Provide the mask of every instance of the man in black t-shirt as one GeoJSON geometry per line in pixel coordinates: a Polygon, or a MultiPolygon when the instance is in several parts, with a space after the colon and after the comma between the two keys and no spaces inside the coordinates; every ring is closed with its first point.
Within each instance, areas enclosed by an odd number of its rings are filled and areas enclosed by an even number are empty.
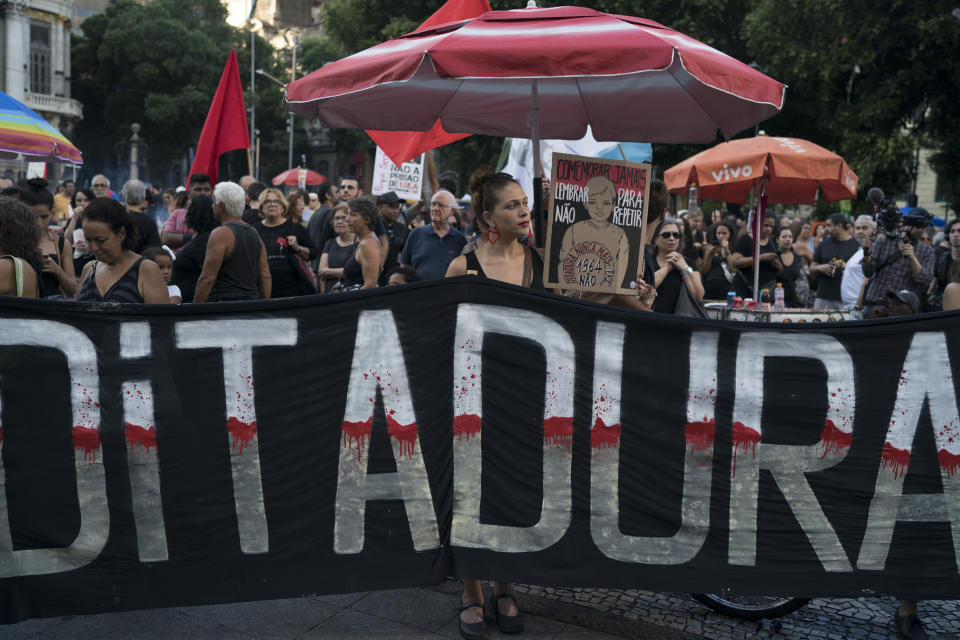
{"type": "Polygon", "coordinates": [[[395,192],[390,191],[377,197],[377,205],[380,216],[386,228],[387,236],[387,252],[380,280],[381,287],[386,285],[389,271],[399,263],[399,257],[409,232],[405,224],[398,221],[400,205],[400,199],[395,192]]]}
{"type": "Polygon", "coordinates": [[[849,233],[849,222],[841,213],[834,213],[826,220],[824,237],[815,249],[810,272],[816,276],[817,287],[814,310],[843,309],[841,290],[843,272],[847,261],[860,249],[859,242],[849,233]]]}
{"type": "Polygon", "coordinates": [[[777,221],[772,211],[767,211],[763,221],[758,259],[759,263],[759,269],[758,290],[755,297],[753,290],[754,270],[753,245],[753,236],[749,232],[740,236],[734,246],[734,251],[728,258],[728,265],[737,270],[736,275],[732,282],[734,289],[738,296],[745,298],[750,297],[757,299],[764,288],[770,289],[771,294],[776,283],[777,274],[782,268],[776,247],[771,237],[777,221]]]}

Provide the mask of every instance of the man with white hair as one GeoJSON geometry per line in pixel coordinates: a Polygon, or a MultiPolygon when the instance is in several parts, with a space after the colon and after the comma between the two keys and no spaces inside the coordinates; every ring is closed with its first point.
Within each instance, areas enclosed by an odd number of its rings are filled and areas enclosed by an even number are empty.
{"type": "Polygon", "coordinates": [[[467,242],[465,236],[459,231],[450,227],[448,219],[451,213],[456,207],[456,200],[453,194],[446,190],[439,190],[433,195],[430,205],[431,225],[419,227],[410,232],[400,257],[400,262],[412,266],[424,280],[442,279],[445,275],[449,263],[460,254],[467,242]]]}
{"type": "Polygon", "coordinates": [[[213,208],[215,217],[221,222],[221,226],[213,230],[209,237],[204,262],[194,296],[194,303],[270,298],[272,281],[267,263],[267,253],[260,236],[242,217],[245,205],[245,191],[240,185],[230,182],[220,182],[213,190],[213,208]]]}
{"type": "Polygon", "coordinates": [[[153,246],[159,247],[162,245],[156,222],[143,212],[147,208],[146,195],[146,188],[144,183],[138,180],[127,180],[121,190],[123,203],[134,220],[138,230],[137,242],[132,250],[140,255],[146,247],[153,246]]]}
{"type": "Polygon", "coordinates": [[[91,188],[96,198],[107,197],[122,202],[121,198],[116,193],[110,189],[110,181],[104,174],[96,174],[91,181],[91,188]]]}
{"type": "Polygon", "coordinates": [[[870,215],[861,215],[855,220],[854,229],[854,236],[861,247],[847,260],[841,283],[841,296],[843,309],[852,311],[857,305],[864,280],[864,275],[862,269],[862,262],[865,247],[868,251],[872,245],[876,229],[876,223],[870,215]]]}

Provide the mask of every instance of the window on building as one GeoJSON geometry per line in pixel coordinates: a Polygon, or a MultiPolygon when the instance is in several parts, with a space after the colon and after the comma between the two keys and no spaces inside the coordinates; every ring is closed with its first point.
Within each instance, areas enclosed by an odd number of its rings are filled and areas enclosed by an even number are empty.
{"type": "Polygon", "coordinates": [[[51,37],[51,24],[43,22],[31,22],[30,27],[30,92],[44,94],[51,94],[51,60],[52,56],[51,37]]]}

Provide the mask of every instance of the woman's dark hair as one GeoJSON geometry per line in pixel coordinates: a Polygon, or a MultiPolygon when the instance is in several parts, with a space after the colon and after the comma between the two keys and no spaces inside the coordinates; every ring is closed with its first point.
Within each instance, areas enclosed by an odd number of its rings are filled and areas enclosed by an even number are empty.
{"type": "Polygon", "coordinates": [[[176,193],[174,197],[174,205],[176,209],[182,209],[187,207],[188,203],[191,199],[189,191],[183,189],[183,191],[176,193]]]}
{"type": "Polygon", "coordinates": [[[87,199],[88,203],[92,202],[96,197],[91,189],[87,188],[78,188],[75,192],[71,198],[70,206],[76,208],[76,196],[80,194],[84,195],[87,199]]]}
{"type": "Polygon", "coordinates": [[[412,266],[401,264],[392,268],[387,272],[386,276],[388,280],[393,274],[399,274],[403,276],[406,284],[422,280],[422,278],[412,266]]]}
{"type": "Polygon", "coordinates": [[[647,224],[658,223],[662,220],[666,213],[670,198],[668,189],[663,181],[658,179],[652,179],[650,185],[648,203],[647,224]]]}
{"type": "Polygon", "coordinates": [[[32,178],[32,179],[20,181],[18,185],[21,189],[20,200],[25,204],[29,206],[40,205],[45,205],[52,209],[54,204],[54,198],[53,194],[48,188],[48,182],[42,178],[32,178]]]}
{"type": "MultiPolygon", "coordinates": [[[[285,213],[286,218],[298,224],[302,224],[302,214],[297,213],[297,199],[303,200],[304,206],[309,201],[306,192],[296,189],[290,192],[287,196],[287,207],[285,213]]],[[[374,227],[371,223],[371,229],[374,227]]]]}
{"type": "Polygon", "coordinates": [[[729,238],[728,242],[732,249],[737,233],[736,228],[726,221],[719,221],[709,226],[706,231],[706,236],[707,242],[711,243],[717,240],[716,233],[718,227],[723,226],[729,231],[729,238]]]}
{"type": "Polygon", "coordinates": [[[43,264],[39,247],[40,239],[40,230],[37,225],[36,217],[26,204],[12,198],[0,196],[0,254],[9,254],[27,260],[38,267],[43,264]]]}
{"type": "Polygon", "coordinates": [[[681,232],[682,235],[680,253],[691,261],[696,261],[699,256],[699,251],[695,245],[693,233],[690,228],[689,216],[683,218],[683,222],[681,232]]]}
{"type": "Polygon", "coordinates": [[[376,230],[375,221],[378,214],[377,206],[371,198],[367,196],[360,196],[349,200],[347,204],[348,210],[358,213],[365,221],[368,228],[372,231],[376,230]]]}
{"type": "Polygon", "coordinates": [[[653,251],[654,255],[658,255],[658,248],[655,242],[664,227],[668,225],[675,225],[680,234],[679,244],[677,250],[682,255],[685,243],[684,233],[680,229],[680,225],[676,218],[669,217],[665,217],[656,228],[653,238],[654,242],[653,251]]]}
{"type": "Polygon", "coordinates": [[[490,227],[483,218],[483,211],[492,211],[499,203],[499,192],[510,184],[519,184],[510,174],[502,172],[486,174],[479,178],[477,192],[471,195],[472,205],[474,212],[474,226],[475,232],[484,232],[490,227]]]}
{"type": "Polygon", "coordinates": [[[113,233],[119,234],[121,229],[126,229],[126,234],[121,245],[124,250],[131,250],[136,246],[138,238],[138,229],[133,217],[122,204],[108,197],[101,197],[93,200],[83,211],[84,221],[102,222],[108,226],[113,233]]]}
{"type": "Polygon", "coordinates": [[[197,234],[209,232],[221,225],[213,213],[213,201],[211,196],[203,195],[199,195],[191,199],[185,218],[186,225],[197,234]]]}

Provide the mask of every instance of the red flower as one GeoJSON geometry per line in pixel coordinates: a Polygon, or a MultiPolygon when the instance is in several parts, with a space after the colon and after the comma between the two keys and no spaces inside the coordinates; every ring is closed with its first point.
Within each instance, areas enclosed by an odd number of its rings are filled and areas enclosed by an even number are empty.
{"type": "Polygon", "coordinates": [[[277,238],[276,242],[281,245],[286,247],[287,245],[288,247],[288,242],[286,238],[281,236],[277,238]]]}

